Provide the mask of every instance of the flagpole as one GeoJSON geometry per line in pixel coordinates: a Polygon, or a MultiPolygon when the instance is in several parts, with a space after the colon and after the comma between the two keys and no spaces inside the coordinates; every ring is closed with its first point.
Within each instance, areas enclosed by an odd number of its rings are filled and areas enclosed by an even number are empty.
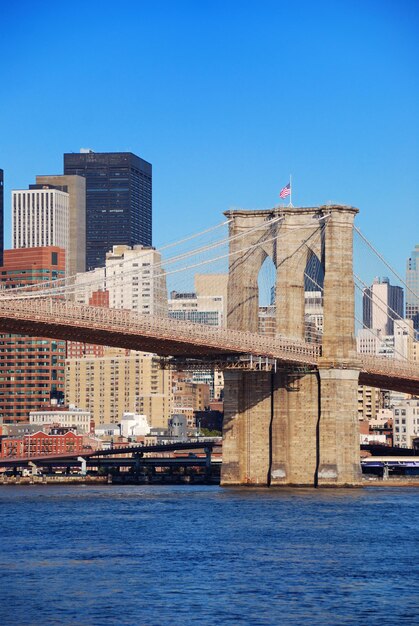
{"type": "Polygon", "coordinates": [[[290,185],[290,200],[289,205],[290,207],[294,206],[292,204],[292,178],[291,173],[289,177],[290,185]]]}

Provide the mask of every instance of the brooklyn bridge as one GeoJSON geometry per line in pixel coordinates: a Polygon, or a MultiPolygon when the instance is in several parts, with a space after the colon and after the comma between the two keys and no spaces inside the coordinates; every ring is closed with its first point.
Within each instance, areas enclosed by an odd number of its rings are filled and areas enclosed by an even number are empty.
{"type": "MultiPolygon", "coordinates": [[[[357,352],[355,334],[357,318],[355,298],[356,288],[362,289],[362,281],[354,271],[353,256],[356,208],[342,205],[327,205],[318,207],[280,207],[264,210],[233,210],[226,212],[228,231],[227,243],[228,289],[226,322],[224,326],[213,326],[168,318],[166,310],[146,315],[129,310],[87,305],[77,301],[75,281],[69,279],[59,282],[0,291],[0,332],[25,334],[114,346],[155,353],[171,364],[182,364],[185,368],[216,367],[223,370],[225,380],[222,485],[258,485],[351,486],[359,483],[360,473],[357,391],[359,384],[415,394],[419,394],[419,364],[403,358],[388,358],[357,352]],[[275,266],[275,329],[272,337],[260,333],[258,328],[259,300],[258,275],[267,257],[275,266]],[[322,335],[314,340],[307,339],[305,320],[305,286],[309,279],[321,295],[323,320],[322,335]],[[317,266],[317,273],[309,270],[317,266]]],[[[185,267],[201,267],[185,254],[185,267]]],[[[164,271],[154,268],[154,282],[158,284],[164,271]]],[[[212,267],[211,258],[206,257],[200,264],[212,267]]]]}

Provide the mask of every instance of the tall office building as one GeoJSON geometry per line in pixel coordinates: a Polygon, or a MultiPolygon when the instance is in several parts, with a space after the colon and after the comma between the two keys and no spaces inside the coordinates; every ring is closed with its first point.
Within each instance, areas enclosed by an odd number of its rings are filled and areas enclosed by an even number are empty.
{"type": "Polygon", "coordinates": [[[152,165],[130,152],[95,153],[89,150],[84,150],[79,153],[64,153],[64,175],[79,175],[86,178],[86,269],[90,270],[105,265],[106,254],[115,245],[126,245],[130,247],[140,244],[147,246],[152,246],[152,165]]]}
{"type": "Polygon", "coordinates": [[[84,177],[80,176],[48,175],[36,176],[36,182],[37,186],[42,188],[51,186],[61,191],[68,193],[69,197],[69,242],[67,256],[68,273],[71,275],[85,271],[86,255],[86,181],[84,177]]]}
{"type": "Polygon", "coordinates": [[[146,414],[150,427],[166,428],[172,409],[172,370],[161,368],[159,358],[147,353],[111,348],[106,348],[103,357],[91,357],[66,359],[66,402],[90,411],[96,425],[107,423],[118,423],[125,412],[146,414]]]}
{"type": "MultiPolygon", "coordinates": [[[[171,372],[161,369],[159,360],[151,354],[78,344],[69,342],[67,363],[66,394],[67,401],[81,407],[90,409],[96,424],[119,422],[124,412],[139,412],[146,415],[151,427],[166,427],[172,409],[171,388],[171,372]]],[[[76,302],[121,309],[128,309],[146,315],[167,315],[167,294],[165,273],[161,266],[161,256],[154,248],[138,245],[131,247],[124,245],[115,245],[106,255],[106,266],[76,276],[76,302]]]]}
{"type": "Polygon", "coordinates": [[[30,185],[29,190],[13,190],[12,195],[12,245],[14,249],[57,246],[65,250],[66,256],[66,267],[68,271],[69,239],[69,194],[50,185],[30,185]]]}
{"type": "Polygon", "coordinates": [[[406,291],[406,317],[413,320],[414,329],[419,330],[419,244],[417,244],[410,257],[407,262],[406,277],[406,283],[408,288],[406,291]]]}
{"type": "Polygon", "coordinates": [[[4,173],[2,169],[0,169],[0,265],[4,264],[3,263],[4,239],[4,173]]]}
{"type": "MultiPolygon", "coordinates": [[[[64,393],[65,355],[65,342],[39,337],[33,337],[10,334],[0,334],[0,417],[5,422],[28,421],[30,411],[44,408],[50,405],[51,399],[62,400],[64,393]]],[[[57,247],[39,247],[4,251],[4,262],[0,269],[0,289],[6,289],[26,285],[53,281],[64,277],[65,269],[65,251],[57,247]]]]}
{"type": "Polygon", "coordinates": [[[378,330],[384,335],[394,335],[394,319],[403,319],[404,305],[403,289],[398,286],[391,286],[388,278],[375,278],[371,287],[364,289],[363,296],[363,323],[366,328],[378,330]]]}

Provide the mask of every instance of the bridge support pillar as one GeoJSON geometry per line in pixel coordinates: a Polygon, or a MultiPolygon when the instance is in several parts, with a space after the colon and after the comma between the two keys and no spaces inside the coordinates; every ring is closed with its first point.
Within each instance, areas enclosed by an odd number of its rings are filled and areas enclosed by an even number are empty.
{"type": "Polygon", "coordinates": [[[271,409],[271,376],[270,372],[226,370],[224,374],[225,392],[223,436],[223,458],[221,480],[221,485],[245,485],[266,486],[268,481],[269,461],[269,433],[271,409]]]}
{"type": "Polygon", "coordinates": [[[87,463],[85,458],[79,456],[77,459],[81,464],[81,475],[84,476],[87,474],[87,463]]]}
{"type": "Polygon", "coordinates": [[[316,376],[312,374],[291,375],[287,370],[276,372],[249,372],[229,371],[225,372],[225,392],[223,446],[223,459],[221,481],[221,485],[248,485],[261,486],[280,485],[313,486],[315,481],[316,461],[316,428],[318,420],[318,385],[316,376]]]}
{"type": "Polygon", "coordinates": [[[28,465],[31,470],[31,475],[33,476],[37,476],[38,474],[38,470],[37,466],[34,462],[30,461],[29,460],[28,465]]]}
{"type": "Polygon", "coordinates": [[[318,459],[317,482],[318,486],[355,486],[361,483],[359,426],[357,410],[357,396],[359,373],[359,369],[339,369],[319,367],[320,383],[320,403],[321,409],[318,432],[318,459]]]}
{"type": "Polygon", "coordinates": [[[317,486],[355,486],[360,484],[359,431],[357,408],[358,369],[335,369],[331,367],[321,367],[319,373],[295,373],[285,370],[275,372],[262,372],[226,371],[225,376],[225,407],[221,485],[288,486],[312,487],[317,486]]]}
{"type": "Polygon", "coordinates": [[[316,460],[316,428],[318,420],[318,383],[315,373],[297,374],[284,370],[277,375],[277,382],[274,394],[274,415],[272,433],[272,462],[270,476],[270,485],[304,486],[311,487],[315,485],[316,460]]]}

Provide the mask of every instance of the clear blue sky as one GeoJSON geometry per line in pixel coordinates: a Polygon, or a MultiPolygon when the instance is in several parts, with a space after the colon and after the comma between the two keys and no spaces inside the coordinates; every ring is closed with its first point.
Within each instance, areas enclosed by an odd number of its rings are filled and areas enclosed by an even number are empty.
{"type": "Polygon", "coordinates": [[[255,1],[223,0],[83,1],[7,1],[2,4],[0,49],[2,64],[0,79],[0,165],[6,174],[6,246],[10,247],[10,189],[27,187],[38,174],[62,173],[62,153],[88,147],[96,151],[133,151],[153,164],[154,242],[155,246],[220,221],[222,212],[230,207],[263,208],[279,203],[278,192],[293,173],[294,205],[316,205],[330,200],[359,206],[358,224],[404,275],[406,259],[419,239],[419,3],[415,0],[255,1]]]}

